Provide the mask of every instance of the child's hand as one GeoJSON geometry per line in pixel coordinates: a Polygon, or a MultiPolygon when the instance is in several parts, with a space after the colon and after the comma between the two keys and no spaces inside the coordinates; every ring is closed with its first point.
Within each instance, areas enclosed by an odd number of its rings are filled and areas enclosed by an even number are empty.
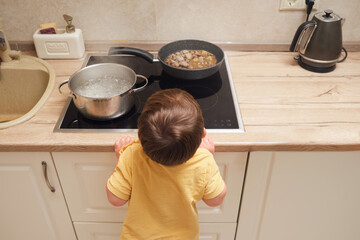
{"type": "Polygon", "coordinates": [[[215,153],[215,148],[214,143],[211,139],[206,136],[202,138],[202,141],[199,147],[200,148],[204,148],[208,150],[213,154],[215,153]]]}
{"type": "Polygon", "coordinates": [[[114,146],[115,152],[117,158],[118,160],[120,155],[119,151],[126,145],[134,141],[135,139],[134,137],[130,136],[126,135],[128,136],[123,136],[123,137],[116,141],[114,146]]]}

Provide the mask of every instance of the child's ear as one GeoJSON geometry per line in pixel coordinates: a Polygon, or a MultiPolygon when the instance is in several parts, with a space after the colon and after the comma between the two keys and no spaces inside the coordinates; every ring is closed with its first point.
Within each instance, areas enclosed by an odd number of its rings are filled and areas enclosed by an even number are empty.
{"type": "Polygon", "coordinates": [[[206,134],[206,130],[205,127],[203,133],[202,138],[205,138],[206,134]]]}

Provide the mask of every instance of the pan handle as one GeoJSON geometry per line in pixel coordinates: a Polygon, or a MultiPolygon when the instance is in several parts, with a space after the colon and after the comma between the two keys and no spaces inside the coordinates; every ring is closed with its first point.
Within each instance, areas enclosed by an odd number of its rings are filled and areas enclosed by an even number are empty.
{"type": "Polygon", "coordinates": [[[151,63],[155,62],[154,61],[154,56],[150,53],[144,50],[136,48],[124,47],[111,47],[108,52],[108,55],[127,54],[137,56],[142,58],[146,60],[151,63]]]}

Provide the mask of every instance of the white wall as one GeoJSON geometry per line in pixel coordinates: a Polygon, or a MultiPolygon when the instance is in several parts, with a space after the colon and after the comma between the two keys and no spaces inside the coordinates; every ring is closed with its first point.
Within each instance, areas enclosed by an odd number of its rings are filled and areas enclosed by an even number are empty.
{"type": "MultiPolygon", "coordinates": [[[[65,22],[61,16],[65,13],[74,17],[73,25],[82,29],[85,41],[104,40],[143,40],[166,41],[191,38],[222,42],[227,41],[238,43],[290,43],[297,27],[305,20],[305,11],[279,11],[280,0],[0,0],[0,15],[9,41],[31,41],[33,34],[41,23],[54,22],[60,27],[65,27],[65,22]]],[[[319,0],[319,10],[330,9],[342,17],[347,18],[343,28],[343,42],[360,42],[360,0],[319,0]]]]}

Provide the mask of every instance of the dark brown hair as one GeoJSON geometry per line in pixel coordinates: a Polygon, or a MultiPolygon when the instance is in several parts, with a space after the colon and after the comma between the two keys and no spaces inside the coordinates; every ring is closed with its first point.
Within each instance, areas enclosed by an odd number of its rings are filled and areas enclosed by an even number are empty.
{"type": "Polygon", "coordinates": [[[169,166],[183,163],[192,157],[195,153],[201,142],[204,129],[204,122],[201,110],[195,99],[188,93],[179,89],[166,89],[158,92],[149,97],[138,120],[138,136],[145,153],[153,160],[161,164],[169,166]]]}

